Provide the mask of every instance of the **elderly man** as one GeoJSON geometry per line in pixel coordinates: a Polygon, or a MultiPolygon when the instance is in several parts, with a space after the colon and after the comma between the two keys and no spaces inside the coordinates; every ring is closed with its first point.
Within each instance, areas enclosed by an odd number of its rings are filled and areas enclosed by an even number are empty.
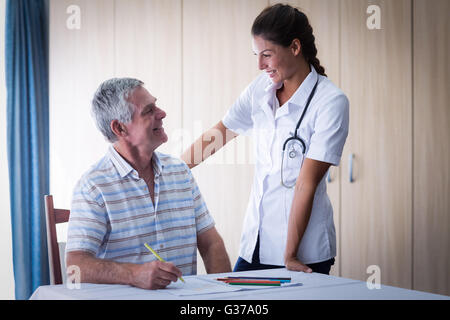
{"type": "Polygon", "coordinates": [[[66,249],[66,261],[68,266],[75,265],[81,269],[81,282],[126,284],[147,289],[157,289],[165,287],[180,276],[196,274],[196,253],[198,247],[208,273],[229,272],[231,267],[222,239],[215,228],[213,219],[208,211],[198,187],[187,165],[179,159],[154,151],[168,139],[163,127],[164,111],[157,106],[156,99],[143,86],[143,81],[127,78],[115,78],[102,83],[95,94],[92,104],[92,114],[100,131],[111,144],[105,156],[83,175],[74,190],[66,249]],[[148,243],[166,262],[159,261],[146,248],[143,243],[148,243]]]}

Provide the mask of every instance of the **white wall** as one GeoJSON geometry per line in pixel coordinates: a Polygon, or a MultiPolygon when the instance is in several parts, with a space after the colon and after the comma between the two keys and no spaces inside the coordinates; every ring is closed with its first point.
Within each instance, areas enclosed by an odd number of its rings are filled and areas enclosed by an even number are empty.
{"type": "Polygon", "coordinates": [[[13,274],[12,251],[11,225],[9,193],[9,182],[7,160],[6,129],[6,94],[4,54],[5,54],[5,0],[0,0],[0,244],[0,299],[14,299],[14,279],[13,274]]]}

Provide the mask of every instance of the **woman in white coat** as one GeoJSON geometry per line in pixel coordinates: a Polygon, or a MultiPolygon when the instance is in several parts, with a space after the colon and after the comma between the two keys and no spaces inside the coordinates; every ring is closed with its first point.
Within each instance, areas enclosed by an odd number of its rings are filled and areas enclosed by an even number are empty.
{"type": "Polygon", "coordinates": [[[349,116],[349,104],[345,94],[326,77],[324,70],[316,56],[317,52],[311,26],[306,16],[297,9],[287,5],[277,4],[262,10],[252,25],[253,49],[257,56],[259,69],[265,71],[248,85],[228,111],[223,119],[201,136],[181,157],[192,168],[208,157],[203,151],[211,149],[210,144],[214,143],[214,151],[239,134],[251,134],[255,141],[255,175],[242,233],[239,257],[233,271],[239,271],[282,267],[303,272],[318,272],[328,274],[336,256],[336,239],[332,207],[326,192],[325,176],[331,164],[338,166],[348,132],[349,116]],[[221,132],[222,142],[211,140],[211,136],[217,136],[216,132],[221,132]],[[202,159],[195,163],[193,159],[202,159]]]}

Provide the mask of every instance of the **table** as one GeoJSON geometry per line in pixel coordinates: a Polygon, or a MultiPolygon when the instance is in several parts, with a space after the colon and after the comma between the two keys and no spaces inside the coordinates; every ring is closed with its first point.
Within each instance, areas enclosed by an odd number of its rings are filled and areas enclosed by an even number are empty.
{"type": "Polygon", "coordinates": [[[187,300],[297,300],[450,300],[449,296],[435,294],[383,285],[378,289],[369,289],[366,282],[344,278],[314,273],[309,274],[290,271],[284,268],[242,272],[189,276],[183,278],[195,277],[212,279],[229,275],[238,276],[242,275],[251,276],[284,277],[294,277],[302,282],[302,286],[287,287],[283,288],[277,287],[221,293],[186,296],[178,296],[168,293],[163,290],[146,290],[124,285],[109,285],[82,283],[80,289],[70,289],[65,285],[40,286],[31,296],[30,300],[187,300]]]}

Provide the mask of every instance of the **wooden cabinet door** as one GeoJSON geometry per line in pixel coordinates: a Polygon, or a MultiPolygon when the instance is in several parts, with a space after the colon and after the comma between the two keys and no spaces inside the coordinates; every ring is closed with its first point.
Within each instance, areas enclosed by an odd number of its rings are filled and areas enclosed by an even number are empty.
{"type": "Polygon", "coordinates": [[[341,253],[341,276],[365,281],[372,273],[368,274],[367,267],[374,265],[378,270],[382,284],[411,288],[412,276],[412,187],[412,100],[411,81],[412,77],[411,44],[411,0],[385,1],[341,0],[341,87],[350,100],[350,127],[349,136],[344,150],[342,168],[341,253]],[[352,161],[353,167],[353,183],[349,177],[349,166],[352,161]],[[376,18],[377,11],[381,20],[378,28],[376,18]]]}
{"type": "Polygon", "coordinates": [[[157,151],[177,156],[182,152],[180,131],[182,126],[182,44],[182,0],[115,0],[115,70],[117,77],[132,77],[144,81],[145,87],[157,100],[157,105],[166,112],[167,116],[163,121],[164,128],[169,140],[159,147],[157,151]]]}
{"type": "Polygon", "coordinates": [[[84,172],[104,155],[108,146],[93,120],[90,113],[93,95],[101,82],[114,76],[114,8],[114,2],[109,0],[50,0],[49,5],[50,16],[49,21],[49,82],[50,144],[50,187],[57,207],[70,207],[73,188],[84,172]]]}
{"type": "Polygon", "coordinates": [[[450,142],[450,64],[448,60],[450,52],[450,0],[414,0],[414,18],[413,35],[414,51],[413,62],[414,74],[413,78],[414,98],[414,164],[413,168],[414,178],[414,203],[413,238],[414,244],[413,261],[414,289],[428,291],[441,294],[450,295],[450,142]]]}
{"type": "MultiPolygon", "coordinates": [[[[256,0],[247,1],[233,0],[191,0],[183,2],[183,113],[184,144],[186,148],[205,131],[222,119],[228,109],[244,89],[260,72],[257,67],[257,60],[253,53],[250,32],[253,21],[268,3],[268,1],[256,0]]],[[[253,149],[250,137],[239,136],[203,163],[192,170],[210,212],[216,221],[216,227],[223,238],[233,266],[238,256],[243,221],[249,198],[253,175],[253,149]]],[[[198,262],[198,272],[203,274],[202,263],[198,262]]]]}

